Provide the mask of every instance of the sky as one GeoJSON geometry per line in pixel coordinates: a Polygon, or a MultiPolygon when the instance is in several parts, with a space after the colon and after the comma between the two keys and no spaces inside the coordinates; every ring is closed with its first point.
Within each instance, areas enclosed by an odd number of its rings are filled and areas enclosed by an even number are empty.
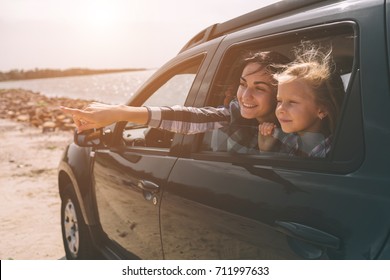
{"type": "Polygon", "coordinates": [[[116,0],[0,0],[0,71],[42,69],[58,69],[81,68],[102,69],[125,68],[157,68],[176,55],[184,44],[200,31],[212,24],[222,22],[269,4],[276,0],[116,0]]]}

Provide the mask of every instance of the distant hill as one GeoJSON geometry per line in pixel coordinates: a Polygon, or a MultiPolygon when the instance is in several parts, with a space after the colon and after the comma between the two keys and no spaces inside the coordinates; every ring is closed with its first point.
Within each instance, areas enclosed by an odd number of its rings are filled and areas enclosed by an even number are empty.
{"type": "Polygon", "coordinates": [[[148,69],[142,68],[118,69],[103,69],[99,70],[82,68],[73,68],[64,70],[52,69],[39,69],[37,68],[33,70],[12,70],[8,72],[0,72],[0,82],[2,81],[23,80],[30,79],[49,78],[60,77],[77,76],[84,75],[103,74],[120,72],[137,71],[143,71],[148,69]]]}

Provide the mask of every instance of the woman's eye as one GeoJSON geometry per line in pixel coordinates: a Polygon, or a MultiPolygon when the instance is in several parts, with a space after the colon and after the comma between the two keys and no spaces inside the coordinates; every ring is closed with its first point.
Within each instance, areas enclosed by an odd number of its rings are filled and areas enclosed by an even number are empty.
{"type": "Polygon", "coordinates": [[[260,87],[256,87],[256,89],[257,91],[262,92],[266,91],[265,88],[260,87]]]}

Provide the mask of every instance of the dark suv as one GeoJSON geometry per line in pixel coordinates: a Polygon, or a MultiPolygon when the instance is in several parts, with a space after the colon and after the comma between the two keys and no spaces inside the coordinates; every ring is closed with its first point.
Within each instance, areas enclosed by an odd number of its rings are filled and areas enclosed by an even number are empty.
{"type": "Polygon", "coordinates": [[[246,154],[234,154],[221,144],[220,135],[217,130],[191,135],[184,135],[123,122],[87,134],[75,135],[76,142],[68,146],[61,160],[58,174],[59,190],[62,201],[61,216],[63,240],[67,259],[103,258],[116,259],[130,258],[141,259],[390,259],[390,86],[389,82],[390,28],[390,0],[325,0],[296,0],[279,2],[223,23],[213,25],[198,34],[187,43],[178,55],[158,70],[136,93],[127,104],[137,106],[185,105],[196,107],[223,106],[226,91],[238,77],[234,67],[243,51],[258,50],[275,50],[291,58],[294,47],[307,40],[332,48],[336,67],[342,76],[346,91],[346,95],[330,155],[325,158],[303,158],[272,153],[246,154]]]}

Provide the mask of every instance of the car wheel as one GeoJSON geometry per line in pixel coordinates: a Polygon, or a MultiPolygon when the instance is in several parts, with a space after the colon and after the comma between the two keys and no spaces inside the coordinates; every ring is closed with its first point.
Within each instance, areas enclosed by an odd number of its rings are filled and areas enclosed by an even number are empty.
{"type": "Polygon", "coordinates": [[[61,218],[62,234],[65,252],[66,252],[66,258],[69,260],[88,259],[95,259],[95,254],[88,231],[87,227],[81,214],[81,210],[72,185],[67,185],[64,192],[62,197],[61,210],[61,218]]]}

